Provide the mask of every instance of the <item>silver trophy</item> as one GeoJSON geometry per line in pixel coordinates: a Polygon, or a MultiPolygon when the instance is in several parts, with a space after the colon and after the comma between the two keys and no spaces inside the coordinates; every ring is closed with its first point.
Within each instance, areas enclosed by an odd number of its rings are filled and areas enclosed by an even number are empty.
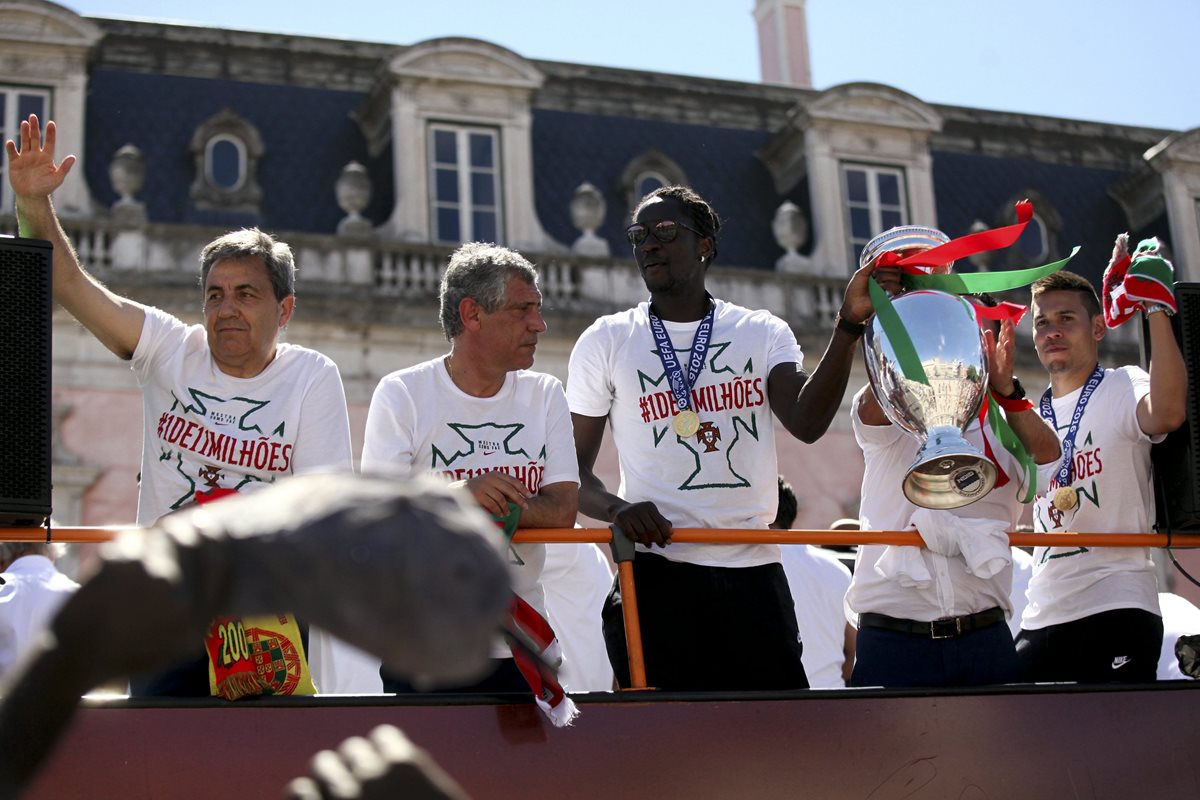
{"type": "MultiPolygon", "coordinates": [[[[864,347],[872,392],[890,420],[922,443],[902,485],[905,496],[916,505],[938,510],[965,506],[985,496],[996,481],[996,466],[963,437],[964,431],[978,415],[989,385],[985,343],[971,302],[944,292],[922,290],[909,292],[893,300],[893,305],[909,334],[929,382],[928,386],[904,376],[890,341],[875,316],[865,334],[864,347]]],[[[866,245],[861,263],[871,263],[882,251],[928,249],[948,240],[937,229],[908,226],[887,231],[866,245]]]]}

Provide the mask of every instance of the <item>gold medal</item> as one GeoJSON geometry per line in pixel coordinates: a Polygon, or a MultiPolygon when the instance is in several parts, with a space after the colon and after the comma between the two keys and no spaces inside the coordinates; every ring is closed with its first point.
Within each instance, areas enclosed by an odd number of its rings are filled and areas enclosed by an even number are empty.
{"type": "Polygon", "coordinates": [[[677,435],[682,438],[689,438],[696,434],[700,426],[700,421],[697,414],[689,409],[684,409],[677,414],[673,421],[673,428],[677,435]]]}
{"type": "Polygon", "coordinates": [[[1071,487],[1061,487],[1055,492],[1052,502],[1055,508],[1062,512],[1067,512],[1074,508],[1078,503],[1077,491],[1071,487]]]}

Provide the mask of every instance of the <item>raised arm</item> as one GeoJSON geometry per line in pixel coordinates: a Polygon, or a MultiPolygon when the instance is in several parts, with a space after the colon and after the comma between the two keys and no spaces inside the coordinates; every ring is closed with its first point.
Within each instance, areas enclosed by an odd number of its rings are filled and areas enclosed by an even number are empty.
{"type": "Polygon", "coordinates": [[[1186,420],[1187,375],[1182,355],[1174,336],[1169,317],[1166,313],[1149,314],[1148,323],[1150,335],[1151,360],[1150,365],[1150,391],[1139,403],[1137,409],[1137,420],[1143,432],[1151,436],[1168,433],[1177,429],[1186,420]]]}
{"type": "Polygon", "coordinates": [[[140,337],[145,317],[141,306],[108,290],[83,269],[55,213],[50,196],[65,180],[76,160],[74,155],[65,156],[60,163],[55,163],[56,130],[54,122],[47,122],[43,147],[39,121],[34,114],[20,124],[18,142],[9,139],[5,145],[9,161],[9,179],[15,194],[21,236],[47,240],[53,245],[52,283],[55,299],[109,349],[123,359],[130,360],[140,337]]]}
{"type": "Polygon", "coordinates": [[[875,269],[873,264],[858,269],[848,283],[839,315],[839,322],[818,365],[811,375],[807,375],[798,364],[781,364],[772,369],[768,381],[768,395],[772,411],[792,435],[807,443],[814,443],[825,433],[841,405],[861,330],[853,332],[847,329],[859,328],[869,320],[874,310],[868,291],[868,282],[875,269]]]}

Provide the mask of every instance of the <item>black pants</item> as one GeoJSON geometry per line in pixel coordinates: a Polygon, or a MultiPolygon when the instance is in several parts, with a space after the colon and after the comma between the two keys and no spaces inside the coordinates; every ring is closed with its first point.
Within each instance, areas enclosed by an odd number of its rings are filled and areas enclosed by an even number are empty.
{"type": "MultiPolygon", "coordinates": [[[[686,691],[806,689],[809,685],[801,660],[802,651],[792,599],[782,566],[778,563],[744,568],[707,567],[672,561],[658,555],[638,553],[633,563],[647,682],[658,689],[686,691]]],[[[630,683],[620,587],[616,582],[603,608],[603,628],[608,652],[619,686],[628,687],[630,683]]]]}
{"type": "Polygon", "coordinates": [[[1017,654],[1023,665],[1025,680],[1038,682],[1121,683],[1155,682],[1163,635],[1163,625],[1161,616],[1139,609],[1117,609],[1096,614],[1066,623],[1033,630],[1021,630],[1016,640],[1017,654]]]}
{"type": "Polygon", "coordinates": [[[975,686],[1018,682],[1021,678],[1021,668],[1016,656],[1010,630],[1005,622],[1001,622],[951,638],[934,639],[891,630],[863,626],[857,631],[856,660],[850,682],[850,686],[921,687],[960,686],[975,686]]]}

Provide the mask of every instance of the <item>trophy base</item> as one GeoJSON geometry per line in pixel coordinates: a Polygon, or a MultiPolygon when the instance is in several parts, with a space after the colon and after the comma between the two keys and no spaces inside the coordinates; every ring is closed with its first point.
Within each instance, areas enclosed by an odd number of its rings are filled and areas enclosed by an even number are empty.
{"type": "Polygon", "coordinates": [[[935,436],[918,454],[916,461],[909,469],[903,484],[904,495],[915,505],[933,509],[952,509],[969,505],[986,495],[994,486],[997,475],[995,466],[956,432],[935,436]]]}

